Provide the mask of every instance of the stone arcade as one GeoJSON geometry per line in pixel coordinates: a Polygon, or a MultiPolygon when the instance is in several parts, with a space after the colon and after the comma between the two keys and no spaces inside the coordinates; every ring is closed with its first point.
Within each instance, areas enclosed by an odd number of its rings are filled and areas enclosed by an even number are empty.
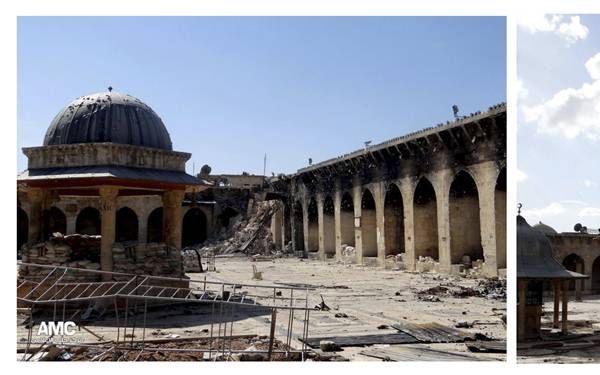
{"type": "Polygon", "coordinates": [[[354,263],[385,265],[387,259],[400,254],[408,270],[426,271],[432,267],[443,273],[457,273],[466,268],[480,266],[485,276],[505,275],[506,261],[506,106],[500,103],[483,113],[478,113],[360,150],[301,169],[292,178],[284,214],[275,217],[276,239],[279,246],[290,241],[296,252],[322,259],[333,258],[341,260],[348,248],[354,250],[352,259],[354,263]],[[420,263],[427,258],[428,264],[420,263]]]}

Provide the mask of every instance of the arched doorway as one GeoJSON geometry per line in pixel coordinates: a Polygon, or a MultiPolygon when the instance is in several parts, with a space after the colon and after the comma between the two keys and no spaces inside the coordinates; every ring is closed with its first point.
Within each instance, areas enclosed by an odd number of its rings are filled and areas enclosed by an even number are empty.
{"type": "Polygon", "coordinates": [[[163,236],[163,207],[158,207],[153,210],[148,217],[147,228],[147,243],[159,243],[164,241],[163,236]]]}
{"type": "Polygon", "coordinates": [[[415,189],[414,198],[414,222],[415,244],[415,256],[418,260],[419,257],[430,257],[435,260],[439,260],[438,228],[437,217],[437,203],[435,191],[432,184],[425,178],[421,178],[415,189]]]}
{"type": "Polygon", "coordinates": [[[362,257],[377,257],[377,234],[376,211],[375,201],[371,192],[367,189],[365,189],[362,196],[361,203],[361,217],[362,239],[362,257]]]}
{"type": "MultiPolygon", "coordinates": [[[[576,254],[572,253],[564,258],[562,263],[564,267],[570,271],[576,272],[584,274],[585,272],[585,266],[583,258],[576,254]]],[[[569,290],[574,291],[576,288],[577,283],[581,283],[580,287],[583,291],[584,280],[573,280],[569,282],[569,290]]]]}
{"type": "Polygon", "coordinates": [[[28,236],[29,222],[27,213],[21,208],[17,206],[17,249],[20,249],[22,245],[28,241],[28,236]]]}
{"type": "Polygon", "coordinates": [[[207,220],[205,215],[200,208],[194,207],[188,210],[184,216],[182,230],[182,246],[185,247],[199,244],[206,240],[207,236],[207,220]]]}
{"type": "Polygon", "coordinates": [[[386,192],[384,204],[384,223],[385,245],[385,255],[394,255],[405,252],[404,239],[404,211],[402,195],[396,184],[390,184],[386,192]]]}
{"type": "Polygon", "coordinates": [[[600,256],[598,256],[594,261],[592,267],[592,274],[591,276],[592,280],[592,284],[591,288],[594,293],[600,293],[600,256]]]}
{"type": "Polygon", "coordinates": [[[99,210],[91,207],[86,207],[78,214],[76,222],[76,233],[90,235],[101,235],[101,218],[99,210]]]}
{"type": "Polygon", "coordinates": [[[43,211],[43,221],[44,235],[43,239],[46,240],[51,237],[52,234],[58,232],[62,234],[66,234],[66,216],[63,211],[56,207],[50,207],[52,208],[43,211]]]}
{"type": "Polygon", "coordinates": [[[309,201],[308,210],[308,252],[317,252],[319,248],[318,222],[318,212],[316,200],[313,198],[309,201]]]}
{"type": "Polygon", "coordinates": [[[341,235],[341,240],[342,248],[344,244],[345,245],[353,247],[355,246],[354,217],[354,208],[352,196],[347,192],[342,195],[340,211],[341,235]]]}
{"type": "Polygon", "coordinates": [[[231,207],[225,207],[217,217],[222,228],[229,228],[233,221],[232,219],[238,216],[239,212],[231,207]]]}
{"type": "Polygon", "coordinates": [[[449,196],[450,245],[451,259],[452,264],[463,264],[463,257],[468,256],[470,261],[483,260],[484,256],[481,241],[480,218],[480,210],[477,186],[470,174],[465,171],[460,171],[455,177],[450,187],[449,196]]]}
{"type": "Polygon", "coordinates": [[[295,251],[304,251],[304,240],[303,217],[303,210],[300,201],[296,201],[293,208],[294,224],[294,235],[295,251]]]}
{"type": "Polygon", "coordinates": [[[136,213],[131,209],[127,207],[123,207],[116,211],[116,228],[115,241],[117,242],[138,241],[138,219],[136,213]]]}
{"type": "Polygon", "coordinates": [[[333,200],[331,196],[327,196],[323,202],[323,224],[324,246],[324,252],[327,257],[331,257],[335,256],[335,224],[334,205],[333,200]]]}
{"type": "Polygon", "coordinates": [[[498,268],[507,268],[506,257],[506,168],[502,168],[497,179],[495,191],[495,202],[496,244],[496,255],[498,268]]]}

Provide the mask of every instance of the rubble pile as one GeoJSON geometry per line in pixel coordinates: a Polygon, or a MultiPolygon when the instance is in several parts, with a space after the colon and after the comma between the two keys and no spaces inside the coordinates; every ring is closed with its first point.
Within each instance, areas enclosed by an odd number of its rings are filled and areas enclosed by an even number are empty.
{"type": "MultiPolygon", "coordinates": [[[[49,240],[29,246],[24,246],[22,250],[22,261],[25,263],[32,263],[44,265],[56,265],[91,270],[100,270],[100,265],[99,261],[100,253],[100,242],[101,236],[96,236],[76,234],[64,236],[60,233],[53,233],[49,240]]],[[[41,280],[52,270],[49,268],[29,267],[21,266],[19,269],[19,276],[33,280],[41,280]]],[[[90,280],[90,274],[83,272],[78,272],[72,271],[64,276],[62,280],[69,281],[85,281],[90,280]]],[[[91,279],[96,279],[95,275],[91,279]]]]}
{"type": "Polygon", "coordinates": [[[419,300],[426,300],[435,299],[436,296],[450,296],[458,298],[478,297],[499,300],[506,300],[506,280],[502,279],[488,279],[484,280],[480,280],[477,286],[473,287],[465,287],[451,283],[447,283],[419,291],[416,293],[419,300]]]}
{"type": "Polygon", "coordinates": [[[156,243],[140,244],[133,242],[123,242],[113,244],[113,271],[118,272],[136,274],[168,276],[179,276],[176,255],[176,250],[162,243],[156,243]]]}
{"type": "MultiPolygon", "coordinates": [[[[45,265],[62,266],[87,270],[100,270],[100,249],[101,235],[88,235],[74,234],[65,236],[55,232],[49,240],[29,246],[24,246],[22,256],[22,262],[45,265]]],[[[170,276],[179,276],[176,255],[176,251],[161,243],[142,244],[135,242],[122,242],[113,244],[113,272],[170,276]]],[[[32,280],[40,280],[50,272],[52,268],[45,268],[21,266],[19,270],[19,276],[32,280]]],[[[65,274],[62,280],[67,281],[95,281],[100,279],[100,275],[83,271],[72,271],[65,274]]]]}
{"type": "Polygon", "coordinates": [[[229,254],[240,252],[249,255],[261,254],[266,255],[275,253],[275,246],[270,229],[271,217],[281,208],[276,201],[255,202],[252,207],[249,216],[236,222],[231,229],[216,239],[208,240],[198,246],[187,247],[182,252],[184,260],[190,267],[197,267],[198,263],[198,257],[196,250],[202,257],[206,256],[211,252],[216,255],[221,254],[229,254]]]}

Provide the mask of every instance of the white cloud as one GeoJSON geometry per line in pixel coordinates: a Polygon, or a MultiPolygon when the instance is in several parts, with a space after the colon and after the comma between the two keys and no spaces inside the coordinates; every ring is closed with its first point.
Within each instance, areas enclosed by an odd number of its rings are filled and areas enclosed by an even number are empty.
{"type": "Polygon", "coordinates": [[[518,99],[523,100],[521,99],[525,99],[528,97],[529,93],[528,89],[526,88],[522,79],[518,78],[516,82],[516,90],[518,99]]]}
{"type": "Polygon", "coordinates": [[[520,16],[518,22],[518,26],[532,34],[540,32],[551,32],[566,41],[568,45],[572,44],[580,40],[586,39],[589,33],[589,29],[581,23],[581,20],[579,16],[573,16],[567,17],[560,15],[529,14],[531,15],[520,16]]]}
{"type": "Polygon", "coordinates": [[[600,217],[600,208],[596,207],[585,207],[580,211],[578,215],[581,217],[591,217],[589,216],[596,217],[600,217]]]}
{"type": "Polygon", "coordinates": [[[517,183],[519,183],[523,182],[528,179],[528,175],[526,173],[519,169],[517,169],[516,174],[517,183]]]}
{"type": "Polygon", "coordinates": [[[585,66],[593,82],[583,84],[580,88],[566,88],[556,93],[547,101],[539,105],[523,107],[524,121],[531,123],[536,123],[538,132],[548,134],[561,135],[571,139],[581,135],[593,140],[600,139],[600,52],[586,62],[585,66]]]}
{"type": "Polygon", "coordinates": [[[588,188],[589,188],[597,186],[597,182],[596,184],[595,182],[588,179],[584,179],[584,186],[588,188]]]}
{"type": "Polygon", "coordinates": [[[600,53],[598,53],[586,61],[585,66],[590,76],[593,80],[599,80],[600,78],[600,53]]]}
{"type": "Polygon", "coordinates": [[[548,217],[561,215],[567,211],[565,207],[560,203],[556,202],[552,202],[547,206],[542,208],[523,210],[522,212],[523,216],[528,217],[539,219],[547,218],[548,217]]]}
{"type": "Polygon", "coordinates": [[[582,201],[578,200],[561,200],[560,203],[566,205],[585,205],[586,203],[582,201]]]}

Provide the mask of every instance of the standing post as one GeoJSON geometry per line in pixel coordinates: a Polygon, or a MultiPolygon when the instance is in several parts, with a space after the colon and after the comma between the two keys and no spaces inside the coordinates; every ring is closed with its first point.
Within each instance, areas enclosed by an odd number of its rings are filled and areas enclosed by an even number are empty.
{"type": "Polygon", "coordinates": [[[566,335],[568,332],[568,311],[567,307],[568,303],[568,289],[569,281],[563,281],[562,284],[562,326],[561,330],[563,335],[566,335]]]}
{"type": "Polygon", "coordinates": [[[271,361],[274,342],[275,329],[276,319],[277,309],[273,307],[272,311],[271,322],[270,331],[269,342],[268,357],[268,361],[271,361]]]}
{"type": "Polygon", "coordinates": [[[553,328],[557,329],[558,327],[559,329],[559,318],[560,298],[561,294],[560,289],[560,281],[556,280],[553,282],[554,292],[554,301],[553,322],[553,328]]]}

